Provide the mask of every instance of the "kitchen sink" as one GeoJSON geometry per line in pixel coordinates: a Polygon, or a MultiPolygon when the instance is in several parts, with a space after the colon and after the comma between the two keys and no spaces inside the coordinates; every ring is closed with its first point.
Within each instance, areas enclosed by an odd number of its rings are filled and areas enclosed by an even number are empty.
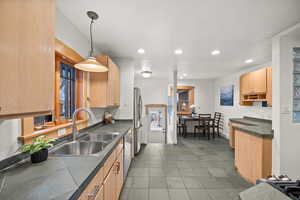
{"type": "Polygon", "coordinates": [[[100,142],[108,143],[110,142],[120,134],[116,132],[111,132],[113,133],[91,133],[79,139],[81,141],[100,142]]]}
{"type": "Polygon", "coordinates": [[[84,141],[74,141],[76,142],[72,142],[64,144],[51,152],[50,154],[56,156],[83,156],[94,155],[98,153],[104,149],[107,145],[107,143],[102,142],[98,142],[88,141],[90,142],[84,141]]]}

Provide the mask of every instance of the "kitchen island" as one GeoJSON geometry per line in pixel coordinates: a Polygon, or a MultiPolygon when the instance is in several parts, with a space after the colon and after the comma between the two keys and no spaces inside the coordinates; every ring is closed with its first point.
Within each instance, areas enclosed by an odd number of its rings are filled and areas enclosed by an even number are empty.
{"type": "Polygon", "coordinates": [[[259,119],[255,118],[247,117],[242,118],[236,118],[230,119],[230,146],[234,148],[235,154],[235,166],[238,171],[241,175],[243,177],[251,183],[255,183],[257,179],[261,178],[265,178],[271,175],[272,165],[272,141],[273,135],[272,128],[272,124],[270,120],[259,119]]]}
{"type": "MultiPolygon", "coordinates": [[[[89,134],[105,132],[117,132],[120,134],[106,146],[99,154],[91,156],[49,156],[47,161],[37,164],[31,164],[29,159],[23,161],[7,169],[0,171],[0,199],[11,200],[53,200],[84,199],[83,194],[88,196],[97,191],[91,188],[91,184],[97,182],[96,178],[103,181],[107,181],[107,177],[105,177],[114,162],[121,162],[123,158],[122,153],[123,152],[122,145],[123,137],[129,132],[132,127],[132,120],[123,120],[109,125],[98,125],[88,130],[89,134]],[[121,161],[118,161],[118,155],[121,161]],[[107,163],[111,164],[106,167],[107,163]]],[[[123,181],[123,177],[119,176],[121,183],[118,185],[122,187],[123,181]]],[[[95,189],[98,189],[99,193],[103,192],[102,190],[95,185],[95,189]]],[[[103,199],[103,193],[102,196],[94,199],[103,199]]],[[[121,188],[117,188],[119,192],[121,188]]],[[[82,135],[86,134],[84,131],[82,135]]]]}

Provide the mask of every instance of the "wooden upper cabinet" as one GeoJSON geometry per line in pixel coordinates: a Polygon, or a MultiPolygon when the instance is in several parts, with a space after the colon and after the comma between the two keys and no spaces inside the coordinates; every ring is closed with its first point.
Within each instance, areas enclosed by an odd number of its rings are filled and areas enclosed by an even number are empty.
{"type": "Polygon", "coordinates": [[[272,106],[272,69],[273,68],[269,67],[267,69],[267,98],[268,106],[272,106]]]}
{"type": "Polygon", "coordinates": [[[252,72],[251,78],[252,77],[251,81],[252,89],[254,93],[266,93],[267,91],[267,68],[263,68],[256,71],[252,72]]]}
{"type": "Polygon", "coordinates": [[[263,68],[252,72],[241,75],[240,80],[240,104],[243,105],[251,105],[255,101],[267,101],[269,107],[270,106],[272,105],[272,68],[270,67],[266,67],[268,68],[263,68]]]}
{"type": "Polygon", "coordinates": [[[55,4],[55,0],[25,0],[2,0],[0,3],[0,11],[3,17],[0,20],[1,31],[0,32],[0,58],[1,62],[0,75],[0,118],[4,119],[9,118],[18,118],[25,116],[49,112],[53,110],[54,102],[54,64],[55,60],[54,41],[54,26],[55,4]]]}
{"type": "Polygon", "coordinates": [[[267,80],[266,82],[267,74],[267,68],[263,68],[253,72],[247,73],[242,75],[240,79],[241,87],[241,93],[244,94],[251,94],[266,93],[267,87],[267,80]]]}
{"type": "Polygon", "coordinates": [[[107,56],[97,56],[96,58],[99,62],[108,67],[108,72],[100,73],[90,73],[90,93],[89,97],[90,107],[100,107],[119,106],[120,104],[120,75],[118,66],[107,56]]]}

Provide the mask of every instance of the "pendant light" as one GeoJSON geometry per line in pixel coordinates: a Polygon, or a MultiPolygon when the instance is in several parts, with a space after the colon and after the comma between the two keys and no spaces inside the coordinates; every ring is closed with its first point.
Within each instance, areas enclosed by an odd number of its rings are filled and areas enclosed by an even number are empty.
{"type": "Polygon", "coordinates": [[[94,22],[95,19],[96,21],[99,17],[97,13],[92,11],[88,11],[87,14],[90,19],[91,19],[90,28],[90,35],[91,49],[89,53],[89,57],[85,60],[81,62],[74,65],[74,67],[80,70],[90,72],[104,72],[108,71],[108,68],[97,61],[93,54],[93,44],[92,29],[92,25],[94,22]]]}

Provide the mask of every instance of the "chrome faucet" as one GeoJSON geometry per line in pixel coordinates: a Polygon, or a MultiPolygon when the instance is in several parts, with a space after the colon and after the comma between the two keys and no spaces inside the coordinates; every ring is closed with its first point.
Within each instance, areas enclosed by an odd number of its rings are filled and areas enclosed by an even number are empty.
{"type": "Polygon", "coordinates": [[[76,117],[78,113],[82,111],[86,111],[88,113],[89,117],[89,119],[92,119],[92,113],[86,108],[78,108],[80,109],[76,109],[73,114],[72,119],[72,127],[73,141],[76,141],[76,136],[78,135],[78,131],[76,123],[76,117]]]}

